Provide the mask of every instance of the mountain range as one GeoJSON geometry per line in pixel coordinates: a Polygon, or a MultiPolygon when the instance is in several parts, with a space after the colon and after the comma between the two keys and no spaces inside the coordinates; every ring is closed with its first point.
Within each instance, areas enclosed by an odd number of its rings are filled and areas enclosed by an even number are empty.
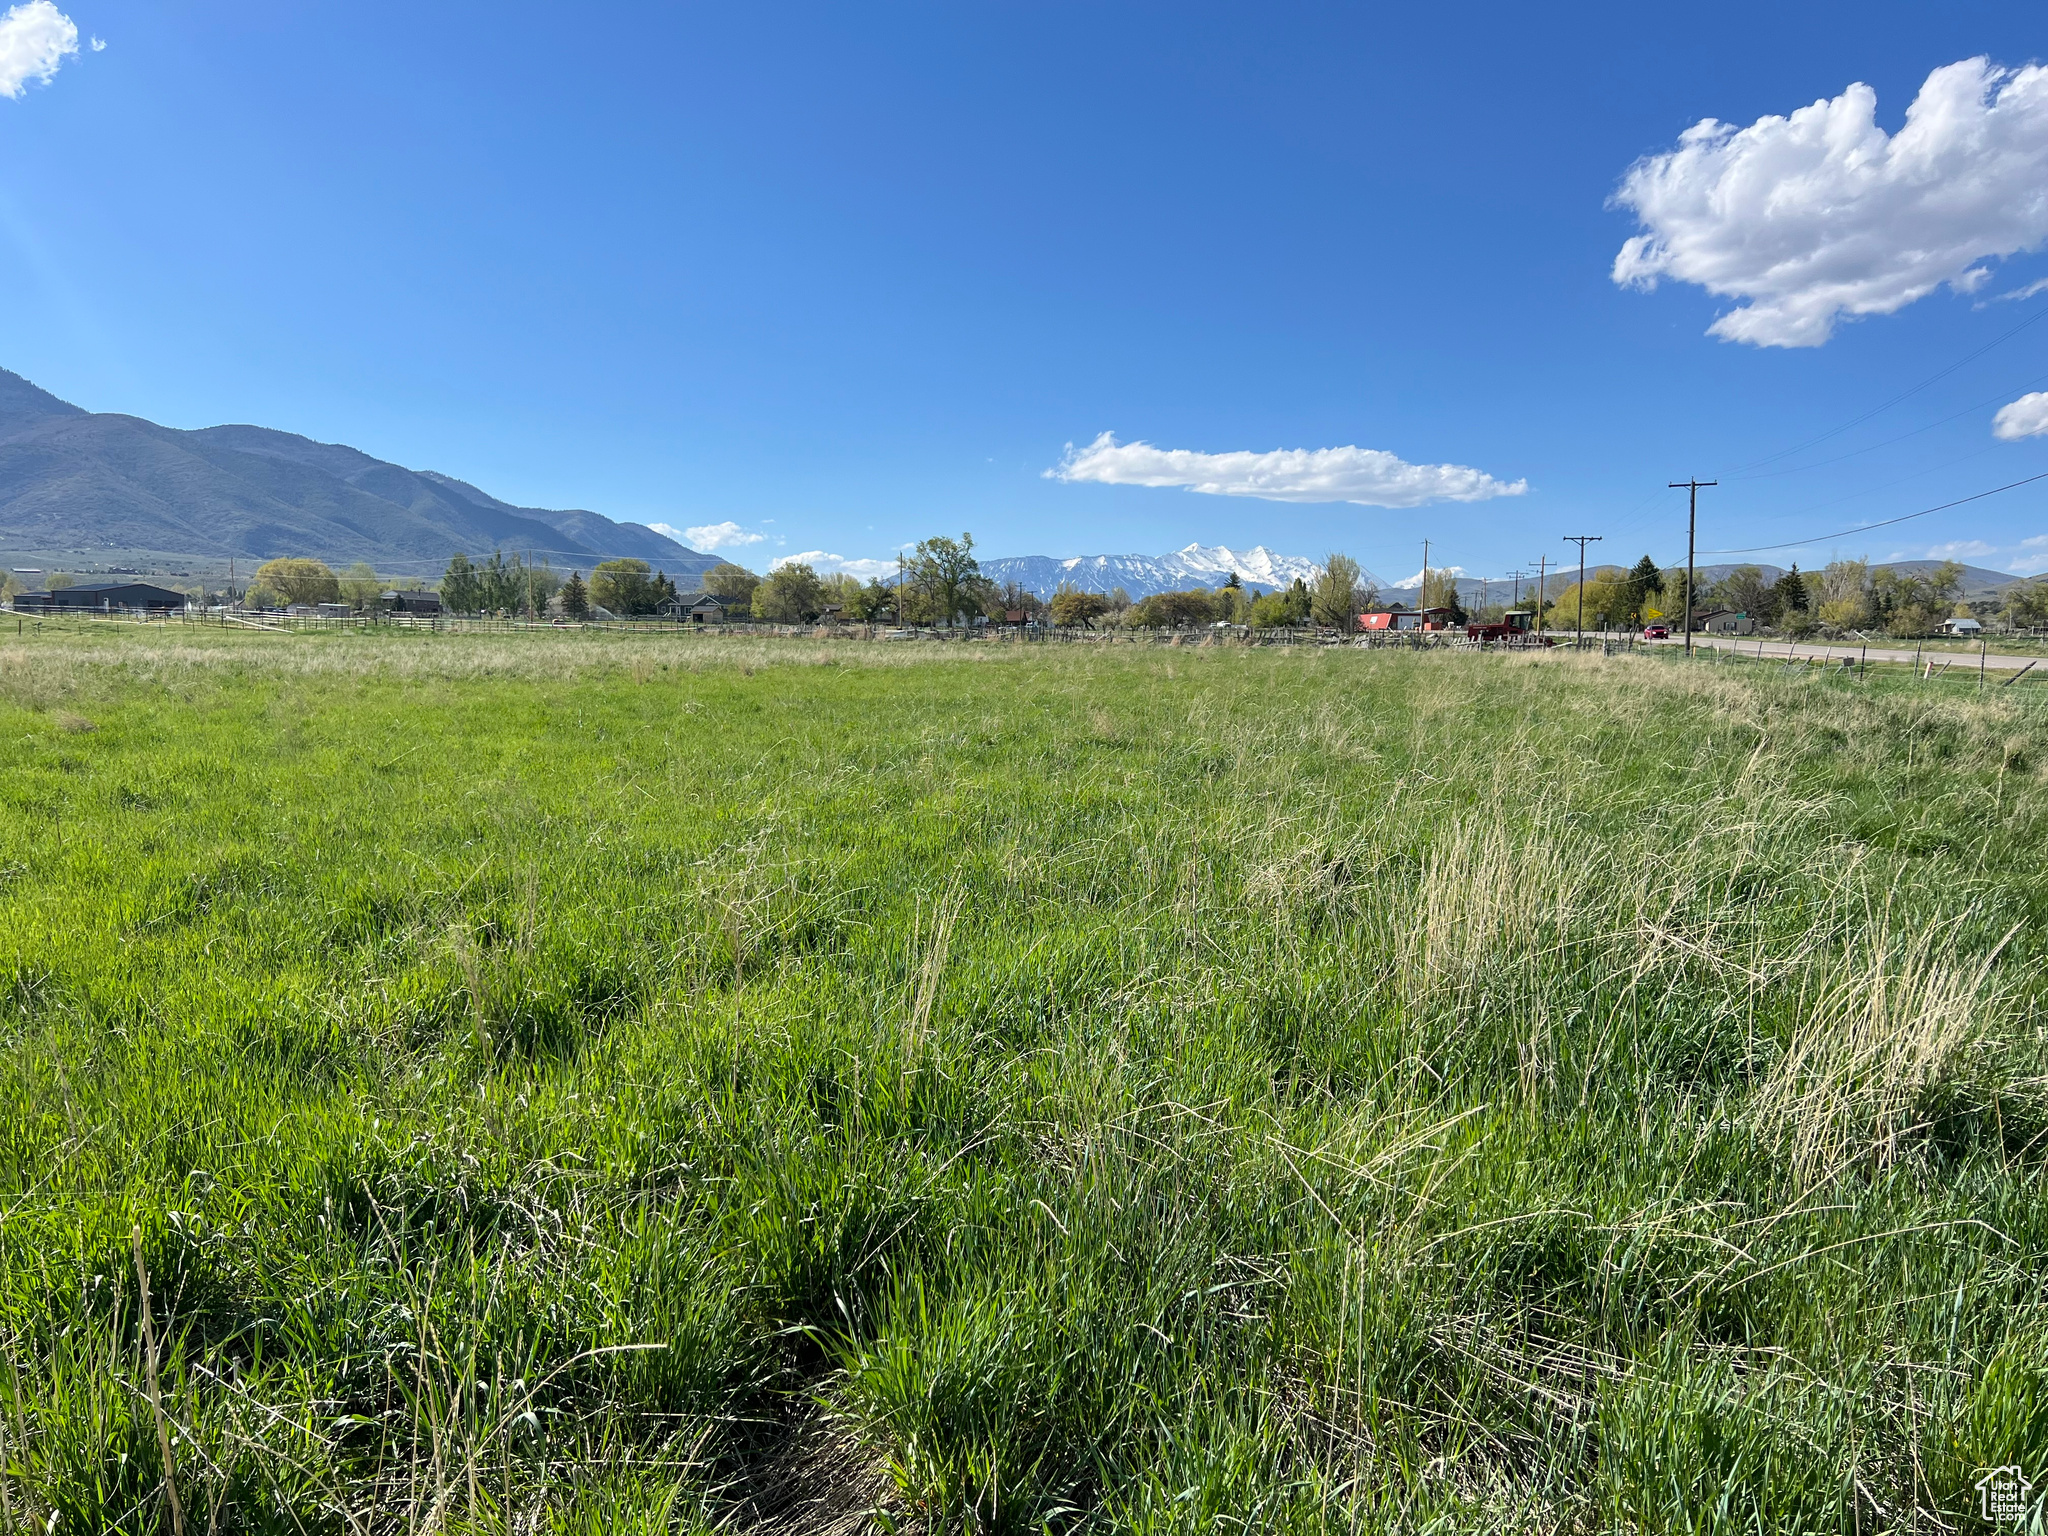
{"type": "Polygon", "coordinates": [[[499,548],[564,567],[587,567],[607,558],[639,557],[677,577],[693,576],[719,562],[643,525],[616,522],[591,511],[516,507],[449,475],[403,468],[348,447],[250,425],[174,430],[133,416],[87,412],[0,368],[0,557],[78,570],[225,569],[228,561],[305,555],[337,564],[365,560],[387,574],[436,575],[457,550],[479,557],[499,548]]]}
{"type": "MultiPolygon", "coordinates": [[[[586,569],[604,559],[636,556],[665,571],[686,588],[719,560],[641,524],[614,521],[592,511],[518,507],[454,477],[385,462],[354,448],[246,424],[180,431],[129,415],[90,413],[0,368],[0,562],[88,572],[156,571],[188,575],[286,555],[311,556],[338,565],[362,559],[389,575],[437,575],[457,550],[481,557],[498,548],[564,567],[586,569]]],[[[1163,555],[1021,556],[982,561],[984,574],[1049,598],[1062,584],[1105,594],[1120,587],[1135,600],[1163,591],[1220,585],[1234,572],[1248,589],[1271,590],[1318,577],[1319,563],[1257,546],[1242,551],[1194,543],[1163,555]]],[[[1982,596],[2018,579],[2004,572],[1965,566],[1964,595],[1982,596]]],[[[1459,577],[1463,600],[1502,596],[1502,582],[1459,577]]],[[[1415,602],[1416,587],[1389,585],[1367,571],[1362,579],[1389,601],[1415,602]]],[[[1891,568],[1916,575],[1936,568],[1930,560],[1894,562],[1891,568]]],[[[1701,583],[1716,582],[1736,566],[1702,566],[1701,583]]],[[[1570,580],[1561,570],[1550,579],[1553,593],[1570,580]]],[[[1765,579],[1776,579],[1780,568],[1763,565],[1765,579]]]]}
{"type": "MultiPolygon", "coordinates": [[[[1000,584],[1014,583],[1042,598],[1050,598],[1062,584],[1105,595],[1120,586],[1134,601],[1159,592],[1222,585],[1234,571],[1246,588],[1268,591],[1289,586],[1297,578],[1310,583],[1320,574],[1320,564],[1306,558],[1276,554],[1261,545],[1242,552],[1192,543],[1180,550],[1157,556],[1130,554],[1059,558],[1043,556],[1006,557],[980,561],[982,573],[1000,584]]],[[[1377,585],[1377,579],[1368,574],[1364,579],[1377,585]]]]}
{"type": "MultiPolygon", "coordinates": [[[[1270,590],[1290,585],[1297,578],[1312,584],[1321,573],[1321,564],[1303,557],[1277,554],[1260,545],[1243,552],[1195,543],[1164,556],[1106,555],[1064,558],[1041,556],[1006,557],[981,561],[982,572],[999,583],[1013,582],[1045,599],[1063,585],[1105,594],[1120,586],[1133,601],[1164,591],[1220,586],[1233,571],[1247,589],[1270,590]]],[[[1461,602],[1470,606],[1513,599],[1517,589],[1512,581],[1460,575],[1456,582],[1461,602]]],[[[1964,596],[1981,597],[2023,578],[1967,564],[1961,568],[1964,596]]],[[[1414,606],[1420,595],[1419,583],[1387,584],[1368,571],[1360,580],[1378,591],[1381,600],[1414,606]]],[[[1741,568],[1733,564],[1698,565],[1695,578],[1703,590],[1741,568]]],[[[1876,567],[1911,575],[1926,575],[1942,563],[1934,560],[1907,560],[1876,567]]],[[[1575,570],[1551,572],[1546,585],[1552,596],[1569,589],[1578,577],[1575,570]]],[[[1765,581],[1776,581],[1785,569],[1763,564],[1758,567],[1765,581]]],[[[1620,566],[1588,567],[1588,576],[1622,574],[1620,566]]],[[[1536,584],[1533,575],[1519,583],[1521,594],[1532,594],[1536,584]]]]}

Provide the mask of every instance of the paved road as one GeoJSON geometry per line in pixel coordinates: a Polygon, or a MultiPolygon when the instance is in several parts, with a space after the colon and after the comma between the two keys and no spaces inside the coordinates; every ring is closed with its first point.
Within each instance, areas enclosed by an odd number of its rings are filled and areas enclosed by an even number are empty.
{"type": "MultiPolygon", "coordinates": [[[[1809,644],[1764,638],[1761,642],[1762,660],[1808,658],[1837,663],[1844,659],[1913,664],[1917,653],[1910,647],[1872,646],[1867,649],[1851,643],[1809,644]]],[[[1975,651],[1942,650],[1919,653],[1922,663],[1931,661],[1938,675],[1946,663],[1950,676],[1978,669],[1980,658],[1975,651]]],[[[1986,672],[2024,672],[2032,663],[2035,673],[2048,673],[2048,659],[1991,653],[1982,658],[1986,672]]],[[[1717,649],[1752,658],[1759,656],[1759,640],[1734,637],[1694,635],[1694,647],[1717,649]]],[[[1648,644],[1683,647],[1682,637],[1648,644]]]]}

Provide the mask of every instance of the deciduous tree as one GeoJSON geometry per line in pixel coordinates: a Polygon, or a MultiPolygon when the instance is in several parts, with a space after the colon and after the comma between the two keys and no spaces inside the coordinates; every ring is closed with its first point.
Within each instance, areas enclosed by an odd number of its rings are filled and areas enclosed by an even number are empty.
{"type": "Polygon", "coordinates": [[[375,611],[382,588],[374,568],[365,562],[357,561],[348,566],[339,578],[340,597],[358,612],[375,611]]]}
{"type": "Polygon", "coordinates": [[[1748,564],[1735,567],[1714,588],[1711,595],[1714,603],[1744,615],[1763,625],[1773,624],[1777,615],[1777,606],[1772,584],[1767,582],[1759,565],[1748,564]]]}
{"type": "Polygon", "coordinates": [[[795,624],[813,622],[824,608],[824,588],[813,567],[805,563],[792,561],[775,568],[754,590],[751,609],[755,618],[776,623],[795,624]]]}
{"type": "Polygon", "coordinates": [[[1272,628],[1287,627],[1303,622],[1307,615],[1306,595],[1297,581],[1295,589],[1263,594],[1252,603],[1248,617],[1251,625],[1258,628],[1272,628]]]}
{"type": "Polygon", "coordinates": [[[930,622],[949,625],[959,616],[980,611],[980,567],[972,553],[973,543],[972,533],[964,533],[958,541],[938,536],[920,541],[909,564],[910,577],[919,594],[924,615],[930,622]]]}
{"type": "Polygon", "coordinates": [[[1142,600],[1132,608],[1129,621],[1137,628],[1178,628],[1203,626],[1216,621],[1218,596],[1206,589],[1195,588],[1154,594],[1142,600]]]}
{"type": "Polygon", "coordinates": [[[877,578],[871,578],[862,589],[861,603],[864,617],[869,621],[892,620],[896,617],[897,597],[895,588],[877,578]]]}
{"type": "Polygon", "coordinates": [[[603,562],[595,566],[589,587],[591,601],[618,615],[636,615],[653,612],[660,595],[649,563],[641,559],[623,558],[603,562]]]}
{"type": "Polygon", "coordinates": [[[2036,628],[2048,626],[2048,577],[2042,577],[2023,583],[2018,583],[2007,590],[2006,611],[2009,621],[2019,628],[2036,628]]]}
{"type": "Polygon", "coordinates": [[[310,604],[339,601],[339,582],[335,574],[324,562],[314,559],[287,557],[266,562],[257,570],[257,582],[275,592],[288,604],[310,604]]]}
{"type": "Polygon", "coordinates": [[[1055,593],[1050,605],[1050,615],[1053,623],[1061,627],[1094,628],[1094,620],[1107,612],[1108,602],[1101,594],[1083,591],[1063,584],[1055,593]]]}
{"type": "Polygon", "coordinates": [[[1844,630],[1861,628],[1868,621],[1870,580],[1868,562],[1861,560],[1837,560],[1826,565],[1816,578],[1819,589],[1817,611],[1822,622],[1835,629],[1844,630]]]}
{"type": "Polygon", "coordinates": [[[1464,612],[1458,590],[1458,572],[1448,569],[1436,569],[1425,573],[1417,606],[1423,610],[1438,608],[1451,610],[1454,620],[1463,620],[1464,612]]]}
{"type": "Polygon", "coordinates": [[[749,569],[729,561],[723,561],[709,569],[703,576],[703,590],[709,595],[729,605],[749,603],[761,579],[749,569]]]}
{"type": "Polygon", "coordinates": [[[1359,608],[1361,568],[1355,560],[1344,554],[1333,552],[1328,554],[1310,593],[1310,615],[1319,626],[1344,630],[1354,629],[1359,608]]]}

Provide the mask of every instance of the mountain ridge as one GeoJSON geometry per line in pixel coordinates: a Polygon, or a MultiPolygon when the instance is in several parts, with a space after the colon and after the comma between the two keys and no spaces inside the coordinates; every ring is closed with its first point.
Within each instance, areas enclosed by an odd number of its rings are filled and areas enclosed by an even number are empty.
{"type": "Polygon", "coordinates": [[[166,560],[212,564],[296,554],[342,564],[362,559],[391,574],[435,574],[457,550],[480,557],[499,547],[561,565],[586,567],[608,558],[639,557],[682,578],[700,574],[718,561],[640,524],[617,522],[594,512],[519,507],[438,471],[414,471],[351,447],[244,423],[178,430],[125,414],[88,412],[0,368],[0,552],[71,564],[166,560]]]}
{"type": "MultiPolygon", "coordinates": [[[[1135,601],[1159,592],[1196,586],[1215,587],[1234,570],[1247,588],[1265,590],[1286,586],[1297,577],[1311,584],[1322,571],[1318,563],[1303,557],[1277,554],[1261,544],[1239,554],[1223,546],[1207,547],[1194,543],[1166,555],[1014,556],[981,561],[982,572],[999,583],[1015,582],[1044,599],[1064,584],[1105,594],[1119,585],[1135,601]]],[[[1516,589],[1511,578],[1481,578],[1458,574],[1456,582],[1461,602],[1512,600],[1516,589]]],[[[1963,596],[1979,597],[2025,578],[1981,567],[1963,565],[1963,596]]],[[[1390,584],[1365,571],[1361,583],[1376,588],[1382,600],[1413,605],[1419,596],[1419,583],[1390,584]]],[[[1886,569],[1921,576],[1943,563],[1932,559],[1872,563],[1871,570],[1886,569]]],[[[1736,563],[1697,566],[1696,580],[1703,590],[1741,567],[1736,563]]],[[[1552,597],[1577,582],[1577,570],[1551,571],[1546,586],[1552,597]]],[[[1626,573],[1618,564],[1588,565],[1587,578],[1626,573]]],[[[1765,580],[1773,582],[1786,572],[1778,566],[1758,565],[1765,580]]],[[[1533,592],[1536,582],[1533,574],[1520,582],[1522,593],[1533,592]]]]}
{"type": "MultiPolygon", "coordinates": [[[[1133,554],[1070,557],[1030,556],[1003,557],[981,561],[982,572],[1001,585],[1012,581],[1041,598],[1049,598],[1062,584],[1105,594],[1120,586],[1135,600],[1164,591],[1222,584],[1233,571],[1247,588],[1270,591],[1300,579],[1312,582],[1321,572],[1320,564],[1302,557],[1279,555],[1261,545],[1242,552],[1192,542],[1181,549],[1157,556],[1133,554]]],[[[1377,584],[1369,572],[1364,579],[1377,584]]]]}

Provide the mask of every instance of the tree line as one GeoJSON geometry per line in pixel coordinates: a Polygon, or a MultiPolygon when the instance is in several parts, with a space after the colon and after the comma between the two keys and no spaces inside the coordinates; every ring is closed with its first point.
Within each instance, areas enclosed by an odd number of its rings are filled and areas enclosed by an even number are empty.
{"type": "Polygon", "coordinates": [[[731,610],[743,610],[760,621],[789,624],[812,623],[829,614],[853,622],[948,626],[984,617],[1000,622],[1015,606],[1033,601],[1017,587],[1001,588],[981,571],[970,532],[957,539],[941,536],[924,539],[901,559],[897,581],[889,583],[876,576],[865,581],[845,572],[821,574],[808,562],[788,561],[775,566],[763,577],[733,562],[723,562],[704,573],[703,589],[731,610]]]}
{"type": "MultiPolygon", "coordinates": [[[[1865,560],[1837,560],[1816,572],[1802,572],[1797,565],[1775,577],[1753,564],[1737,566],[1712,583],[1701,583],[1693,608],[1696,620],[1718,609],[1745,615],[1761,627],[1797,637],[1810,634],[1884,633],[1896,637],[1926,636],[1952,617],[2003,618],[2019,629],[2048,628],[2048,578],[2017,582],[1973,603],[1963,599],[1964,566],[1951,560],[1919,572],[1872,566],[1865,560]]],[[[1587,627],[1615,628],[1662,620],[1678,626],[1686,610],[1684,568],[1661,569],[1646,555],[1630,571],[1608,570],[1589,577],[1582,592],[1575,582],[1544,603],[1556,623],[1575,623],[1582,596],[1587,627]]]]}
{"type": "MultiPolygon", "coordinates": [[[[901,558],[896,581],[820,572],[805,562],[783,562],[763,576],[728,560],[704,573],[701,589],[727,608],[770,623],[804,624],[832,615],[853,622],[941,626],[1028,618],[1062,627],[1194,628],[1225,624],[1265,628],[1311,625],[1349,630],[1358,614],[1380,607],[1380,595],[1351,557],[1331,551],[1314,580],[1256,594],[1233,572],[1222,585],[1156,593],[1135,601],[1121,587],[1102,594],[1064,585],[1046,600],[1014,583],[999,585],[981,571],[971,534],[923,539],[901,558]]],[[[1741,565],[1699,588],[1693,611],[1727,609],[1788,634],[1866,632],[1923,635],[1957,614],[2002,615],[2017,628],[2048,628],[2048,577],[2013,584],[1994,601],[1962,602],[1963,567],[1952,561],[1917,574],[1845,559],[1808,574],[1796,566],[1773,579],[1759,565],[1741,565]]],[[[440,602],[450,613],[569,617],[650,615],[685,596],[673,580],[644,560],[621,557],[563,577],[547,563],[498,550],[477,563],[457,552],[439,581],[440,602]]],[[[1631,569],[1608,568],[1558,591],[1530,597],[1554,626],[1583,623],[1592,628],[1636,627],[1654,621],[1680,622],[1687,606],[1684,568],[1662,568],[1646,554],[1631,569]]],[[[374,612],[390,588],[421,585],[415,578],[383,578],[362,561],[337,572],[320,560],[287,556],[260,565],[243,600],[255,607],[344,603],[357,612],[374,612]]],[[[1426,571],[1417,607],[1450,610],[1455,621],[1498,619],[1505,603],[1465,606],[1454,572],[1426,571]]],[[[51,589],[71,580],[53,573],[51,589]]]]}

